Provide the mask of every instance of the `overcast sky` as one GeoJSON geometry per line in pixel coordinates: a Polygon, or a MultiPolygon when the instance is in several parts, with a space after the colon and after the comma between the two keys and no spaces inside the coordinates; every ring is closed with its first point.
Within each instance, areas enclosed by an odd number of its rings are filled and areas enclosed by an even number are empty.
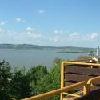
{"type": "Polygon", "coordinates": [[[100,46],[100,0],[0,0],[0,43],[8,43],[21,44],[25,43],[39,45],[44,45],[63,46],[72,46],[91,47],[95,47],[100,46]]]}

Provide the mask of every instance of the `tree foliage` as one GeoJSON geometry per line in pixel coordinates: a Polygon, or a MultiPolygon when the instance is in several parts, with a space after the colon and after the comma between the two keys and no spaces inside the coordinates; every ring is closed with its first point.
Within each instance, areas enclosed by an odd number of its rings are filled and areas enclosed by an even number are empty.
{"type": "Polygon", "coordinates": [[[61,61],[61,59],[57,57],[56,58],[55,57],[53,61],[55,66],[58,66],[61,61]]]}
{"type": "Polygon", "coordinates": [[[23,98],[30,97],[31,89],[30,83],[30,79],[26,73],[23,73],[23,70],[16,70],[14,73],[13,77],[12,75],[11,88],[11,93],[14,98],[19,99],[23,98]]]}
{"type": "Polygon", "coordinates": [[[29,73],[27,73],[30,79],[30,85],[32,88],[31,95],[35,95],[40,93],[39,88],[38,90],[39,85],[38,87],[38,82],[44,77],[46,77],[44,76],[48,73],[46,67],[44,66],[34,66],[36,67],[32,67],[28,72],[29,73]]]}
{"type": "Polygon", "coordinates": [[[11,79],[10,67],[8,63],[4,61],[0,62],[0,100],[10,100],[10,87],[9,89],[10,85],[10,77],[11,79]]]}
{"type": "MultiPolygon", "coordinates": [[[[25,98],[39,94],[43,93],[56,89],[60,88],[60,62],[61,60],[58,61],[54,60],[54,63],[56,63],[54,66],[49,69],[51,70],[47,70],[46,66],[40,66],[42,65],[36,66],[35,66],[29,69],[29,70],[22,69],[18,69],[14,70],[11,74],[11,69],[9,65],[9,63],[3,62],[5,61],[1,62],[0,63],[0,100],[11,100],[12,98],[19,99],[17,100],[24,98],[25,98]]],[[[59,99],[59,96],[54,96],[56,97],[50,98],[50,100],[54,100],[59,99]]],[[[49,100],[48,98],[47,100],[49,100]]]]}
{"type": "Polygon", "coordinates": [[[94,51],[90,51],[89,55],[90,57],[94,57],[95,53],[94,55],[94,51]]]}

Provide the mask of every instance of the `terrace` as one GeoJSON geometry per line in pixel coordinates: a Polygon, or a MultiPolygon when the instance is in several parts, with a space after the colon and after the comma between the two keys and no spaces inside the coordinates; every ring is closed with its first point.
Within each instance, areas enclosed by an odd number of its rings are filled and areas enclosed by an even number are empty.
{"type": "Polygon", "coordinates": [[[61,96],[61,100],[99,100],[100,98],[100,64],[93,63],[77,62],[68,62],[64,61],[63,63],[62,61],[61,70],[61,88],[56,90],[53,90],[49,92],[28,98],[22,99],[23,100],[37,100],[42,99],[49,98],[58,94],[62,95],[61,96]]]}

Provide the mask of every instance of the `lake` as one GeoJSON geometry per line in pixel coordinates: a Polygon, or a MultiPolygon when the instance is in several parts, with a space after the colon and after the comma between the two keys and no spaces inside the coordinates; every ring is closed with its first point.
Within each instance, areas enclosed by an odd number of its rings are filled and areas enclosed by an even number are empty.
{"type": "Polygon", "coordinates": [[[42,65],[47,66],[48,70],[53,64],[54,57],[55,58],[57,57],[60,58],[64,60],[70,59],[74,59],[81,55],[88,55],[85,53],[56,53],[60,50],[46,50],[42,49],[44,50],[33,49],[27,50],[11,49],[0,49],[0,61],[4,60],[3,59],[10,63],[11,67],[20,67],[20,68],[24,66],[28,69],[33,66],[42,65]]]}

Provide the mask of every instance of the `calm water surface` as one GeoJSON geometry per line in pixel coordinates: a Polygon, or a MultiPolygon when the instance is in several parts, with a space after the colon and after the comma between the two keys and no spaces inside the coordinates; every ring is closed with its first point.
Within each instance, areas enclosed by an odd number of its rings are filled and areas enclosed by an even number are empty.
{"type": "Polygon", "coordinates": [[[28,50],[24,50],[8,49],[0,49],[0,60],[4,60],[3,59],[9,62],[12,67],[21,67],[25,66],[27,69],[33,66],[40,65],[44,65],[48,67],[46,68],[48,68],[53,65],[53,61],[55,57],[56,58],[57,57],[65,60],[70,59],[74,59],[81,55],[88,55],[84,53],[56,53],[59,51],[55,50],[38,50],[34,49],[28,50]]]}

